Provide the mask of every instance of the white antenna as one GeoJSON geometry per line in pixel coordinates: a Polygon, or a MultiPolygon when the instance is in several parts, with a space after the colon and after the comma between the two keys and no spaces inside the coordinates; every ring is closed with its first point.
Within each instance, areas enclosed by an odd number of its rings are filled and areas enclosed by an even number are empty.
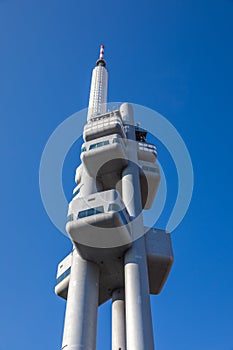
{"type": "Polygon", "coordinates": [[[108,74],[106,67],[106,63],[104,59],[104,45],[100,45],[100,53],[99,58],[96,63],[96,67],[93,69],[92,76],[90,94],[88,109],[88,114],[87,119],[88,121],[92,118],[99,114],[102,114],[106,112],[107,96],[108,74]]]}

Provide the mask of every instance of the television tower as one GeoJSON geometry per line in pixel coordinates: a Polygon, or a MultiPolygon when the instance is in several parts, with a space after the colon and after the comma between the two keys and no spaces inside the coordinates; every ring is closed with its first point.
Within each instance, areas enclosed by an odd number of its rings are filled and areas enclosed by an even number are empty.
{"type": "Polygon", "coordinates": [[[69,205],[66,230],[73,244],[73,251],[58,264],[57,279],[55,290],[56,294],[67,300],[62,345],[62,350],[96,350],[96,337],[98,306],[112,298],[112,350],[154,350],[154,344],[150,300],[150,294],[158,294],[165,283],[173,262],[173,255],[170,236],[166,231],[144,227],[142,211],[151,208],[160,180],[156,146],[146,141],[147,131],[134,125],[134,114],[132,105],[124,102],[118,110],[107,111],[107,90],[108,74],[104,57],[104,46],[100,47],[100,55],[92,74],[91,86],[87,120],[83,133],[84,142],[81,149],[81,163],[76,170],[75,181],[77,185],[73,192],[73,198],[69,205]]]}

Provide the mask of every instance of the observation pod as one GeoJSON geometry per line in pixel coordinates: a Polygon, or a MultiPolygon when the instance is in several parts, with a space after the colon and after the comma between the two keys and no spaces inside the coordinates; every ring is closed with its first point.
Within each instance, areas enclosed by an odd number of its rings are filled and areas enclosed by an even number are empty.
{"type": "Polygon", "coordinates": [[[156,146],[147,142],[138,142],[138,159],[143,161],[152,162],[152,163],[156,162],[157,156],[157,151],[156,146]]]}
{"type": "Polygon", "coordinates": [[[148,162],[144,161],[138,161],[138,162],[140,169],[140,181],[141,193],[142,205],[143,209],[147,210],[150,209],[153,203],[155,196],[157,192],[160,181],[160,173],[159,166],[155,163],[148,162]]]}
{"type": "MultiPolygon", "coordinates": [[[[166,231],[153,228],[144,227],[148,269],[150,293],[153,294],[159,294],[161,291],[167,279],[173,264],[174,258],[173,254],[170,234],[166,231]]],[[[102,250],[97,254],[98,258],[97,263],[101,270],[100,277],[99,306],[111,298],[111,291],[124,286],[124,277],[122,261],[119,257],[112,259],[112,252],[107,258],[102,254],[102,250]],[[108,269],[110,265],[112,269],[108,269]]],[[[58,264],[56,282],[55,293],[62,298],[66,300],[70,278],[70,274],[72,262],[72,252],[67,256],[58,264]]]]}
{"type": "Polygon", "coordinates": [[[165,283],[166,282],[174,261],[171,239],[169,232],[163,230],[152,228],[149,229],[145,227],[146,233],[145,238],[147,255],[147,259],[149,280],[149,286],[151,294],[159,294],[161,291],[165,283]]]}
{"type": "Polygon", "coordinates": [[[120,112],[117,110],[100,115],[91,118],[85,126],[84,128],[83,137],[85,142],[90,141],[94,139],[113,134],[117,133],[118,134],[125,138],[126,137],[120,112]]]}
{"type": "Polygon", "coordinates": [[[84,143],[81,150],[81,161],[85,166],[88,173],[91,177],[96,178],[97,174],[102,175],[111,172],[121,172],[128,162],[127,160],[126,151],[125,139],[118,134],[114,134],[112,135],[103,137],[84,143]]]}
{"type": "Polygon", "coordinates": [[[108,191],[98,192],[85,197],[77,197],[70,202],[69,207],[66,230],[72,240],[77,246],[82,256],[89,259],[94,259],[96,248],[115,248],[116,255],[123,251],[131,245],[132,241],[131,234],[130,217],[117,190],[110,190],[108,191]]]}
{"type": "Polygon", "coordinates": [[[55,289],[55,293],[59,296],[65,299],[67,298],[67,294],[70,277],[71,268],[72,262],[72,253],[71,253],[67,256],[66,256],[58,266],[57,271],[57,275],[55,289]]]}

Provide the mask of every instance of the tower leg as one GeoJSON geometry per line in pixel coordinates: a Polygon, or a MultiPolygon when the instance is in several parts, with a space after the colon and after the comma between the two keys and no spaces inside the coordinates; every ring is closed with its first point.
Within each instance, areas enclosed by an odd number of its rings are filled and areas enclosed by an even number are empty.
{"type": "Polygon", "coordinates": [[[73,260],[71,269],[71,273],[68,292],[66,309],[64,329],[62,346],[62,350],[96,350],[96,336],[97,320],[98,306],[99,284],[99,269],[97,265],[81,258],[76,249],[73,250],[73,260]]]}
{"type": "Polygon", "coordinates": [[[136,222],[132,221],[132,235],[137,238],[133,243],[132,247],[125,253],[125,296],[126,318],[126,328],[127,350],[154,350],[153,332],[151,312],[150,303],[149,286],[146,254],[145,241],[144,236],[138,238],[144,229],[142,218],[138,212],[138,208],[140,203],[140,198],[137,189],[141,189],[136,184],[135,176],[137,172],[137,168],[132,165],[125,169],[122,181],[122,190],[124,201],[128,206],[127,208],[131,216],[138,217],[136,222]],[[131,196],[129,193],[127,201],[127,192],[129,187],[134,188],[134,199],[130,202],[128,201],[131,196]],[[132,187],[128,185],[131,183],[132,187]]]}
{"type": "Polygon", "coordinates": [[[125,254],[125,287],[126,309],[126,321],[127,343],[127,350],[154,350],[154,346],[152,322],[148,281],[148,277],[147,264],[145,255],[144,238],[144,237],[133,243],[133,247],[125,254]]]}
{"type": "Polygon", "coordinates": [[[146,255],[146,251],[144,235],[141,236],[144,231],[144,227],[142,215],[141,192],[140,187],[137,151],[137,142],[135,142],[135,133],[133,109],[130,104],[124,103],[120,109],[122,117],[127,126],[127,136],[128,142],[127,153],[128,157],[131,161],[128,166],[124,170],[122,174],[122,197],[126,207],[131,217],[136,218],[131,224],[133,243],[131,248],[125,253],[125,299],[126,321],[126,328],[127,350],[154,350],[153,332],[151,312],[147,264],[146,255]]]}
{"type": "Polygon", "coordinates": [[[113,292],[112,299],[112,350],[126,350],[126,343],[125,324],[125,308],[124,293],[123,289],[117,289],[113,292]]]}

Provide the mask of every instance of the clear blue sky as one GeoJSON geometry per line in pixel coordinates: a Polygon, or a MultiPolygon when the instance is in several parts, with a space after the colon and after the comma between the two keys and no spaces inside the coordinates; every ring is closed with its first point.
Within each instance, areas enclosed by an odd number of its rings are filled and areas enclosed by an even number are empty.
{"type": "MultiPolygon", "coordinates": [[[[87,106],[91,71],[97,57],[99,44],[105,43],[110,82],[109,101],[129,101],[147,106],[158,111],[169,119],[178,130],[184,139],[192,157],[195,177],[195,188],[192,202],[187,215],[173,236],[175,261],[172,272],[162,293],[158,296],[151,296],[152,304],[156,350],[233,350],[233,296],[232,177],[232,128],[233,106],[232,102],[233,62],[233,0],[182,0],[110,1],[0,0],[0,54],[1,174],[1,267],[0,350],[23,350],[60,349],[65,303],[54,294],[56,265],[70,250],[70,242],[52,225],[41,203],[38,182],[38,171],[41,154],[48,138],[57,125],[70,115],[87,106]]],[[[101,307],[99,315],[98,350],[110,349],[110,303],[101,307]]],[[[73,185],[73,175],[77,153],[71,152],[66,163],[64,180],[67,193],[71,193],[73,185]]],[[[169,164],[167,171],[169,192],[175,191],[174,169],[169,164]]],[[[160,160],[165,162],[166,153],[161,149],[160,160]]],[[[168,200],[167,208],[172,206],[168,200]]]]}

